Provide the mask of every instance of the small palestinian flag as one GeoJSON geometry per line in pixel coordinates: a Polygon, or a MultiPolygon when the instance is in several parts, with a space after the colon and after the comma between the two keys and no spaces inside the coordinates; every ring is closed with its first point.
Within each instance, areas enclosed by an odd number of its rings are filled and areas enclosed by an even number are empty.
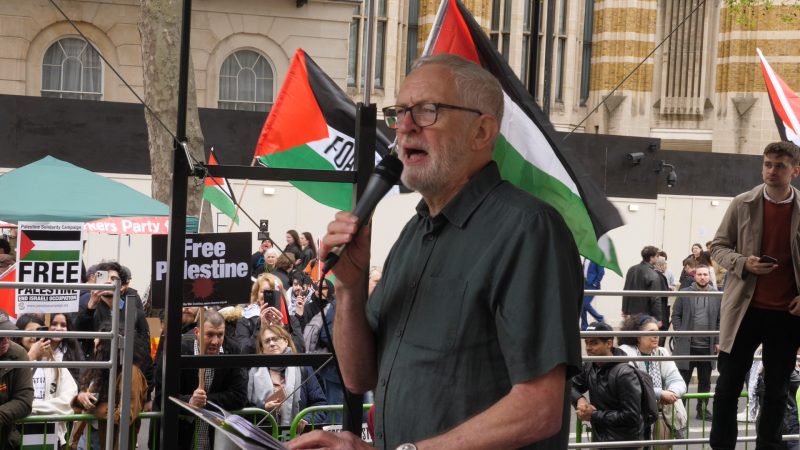
{"type": "Polygon", "coordinates": [[[499,136],[495,145],[494,156],[503,178],[551,205],[562,215],[571,231],[581,254],[587,258],[621,275],[613,244],[606,232],[623,224],[620,214],[585,173],[579,170],[575,162],[568,162],[559,146],[561,138],[556,135],[552,125],[501,55],[497,51],[470,13],[459,0],[443,0],[439,9],[424,51],[424,56],[445,53],[457,55],[481,65],[499,80],[504,91],[504,113],[499,136]]]}
{"type": "Polygon", "coordinates": [[[798,119],[800,116],[800,99],[796,93],[775,73],[764,57],[760,49],[756,49],[761,63],[763,74],[776,124],[782,141],[789,141],[800,147],[800,122],[798,119]]]}
{"type": "MultiPolygon", "coordinates": [[[[254,156],[261,165],[277,168],[295,168],[325,170],[354,170],[356,105],[316,64],[302,49],[297,49],[282,87],[265,123],[256,147],[254,156]]],[[[292,182],[293,185],[320,203],[341,210],[352,210],[353,185],[343,183],[310,182],[292,182]]],[[[376,151],[379,157],[387,153],[388,139],[378,130],[376,151]]]]}
{"type": "MultiPolygon", "coordinates": [[[[204,185],[203,198],[218,209],[222,213],[229,217],[238,225],[239,219],[234,195],[231,187],[227,179],[223,178],[215,178],[210,176],[205,178],[204,185]]],[[[208,165],[219,165],[212,146],[208,160],[208,165]]]]}
{"type": "Polygon", "coordinates": [[[81,231],[43,230],[36,230],[24,229],[20,226],[18,241],[18,261],[76,261],[80,260],[80,253],[82,248],[81,231]]]}

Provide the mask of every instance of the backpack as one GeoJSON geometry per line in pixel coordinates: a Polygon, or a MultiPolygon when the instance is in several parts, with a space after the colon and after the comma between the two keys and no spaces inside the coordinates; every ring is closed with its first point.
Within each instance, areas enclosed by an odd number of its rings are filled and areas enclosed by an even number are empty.
{"type": "Polygon", "coordinates": [[[619,363],[609,371],[609,377],[610,383],[613,383],[616,391],[616,378],[624,366],[631,368],[641,384],[641,411],[645,427],[649,427],[655,423],[659,415],[658,400],[656,397],[652,380],[649,375],[636,367],[629,364],[619,363]]]}
{"type": "Polygon", "coordinates": [[[324,309],[315,315],[306,325],[303,331],[303,338],[306,350],[306,353],[328,353],[329,351],[325,342],[320,339],[323,328],[323,321],[329,310],[331,305],[327,304],[324,309]]]}

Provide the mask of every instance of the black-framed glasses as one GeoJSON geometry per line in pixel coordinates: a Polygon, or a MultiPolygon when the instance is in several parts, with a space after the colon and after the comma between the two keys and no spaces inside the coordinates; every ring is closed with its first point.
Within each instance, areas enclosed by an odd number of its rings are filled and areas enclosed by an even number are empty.
{"type": "Polygon", "coordinates": [[[396,129],[400,121],[402,121],[406,113],[410,111],[412,120],[419,127],[426,127],[434,124],[438,118],[439,110],[444,109],[458,110],[470,112],[480,115],[484,114],[479,110],[471,108],[441,103],[420,103],[415,105],[407,106],[396,105],[383,108],[383,111],[386,124],[390,129],[396,129]]]}

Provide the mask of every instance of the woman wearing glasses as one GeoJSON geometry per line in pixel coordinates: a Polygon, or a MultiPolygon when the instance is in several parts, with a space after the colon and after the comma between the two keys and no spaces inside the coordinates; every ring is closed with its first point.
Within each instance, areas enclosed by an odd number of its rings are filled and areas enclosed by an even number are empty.
{"type": "MultiPolygon", "coordinates": [[[[310,367],[280,367],[275,366],[253,368],[249,370],[248,391],[248,400],[252,405],[270,412],[281,426],[289,426],[296,415],[306,407],[327,404],[326,398],[310,367]]],[[[257,353],[275,355],[295,353],[295,347],[288,332],[279,325],[267,325],[261,328],[256,345],[257,353]]],[[[317,425],[323,422],[326,417],[324,413],[314,413],[303,418],[298,427],[298,435],[310,423],[317,425]]]]}

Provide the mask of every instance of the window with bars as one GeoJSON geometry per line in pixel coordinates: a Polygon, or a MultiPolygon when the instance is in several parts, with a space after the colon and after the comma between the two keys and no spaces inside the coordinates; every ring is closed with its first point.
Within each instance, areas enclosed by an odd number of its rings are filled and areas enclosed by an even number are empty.
{"type": "Polygon", "coordinates": [[[42,65],[42,86],[41,93],[42,97],[98,100],[102,100],[103,71],[99,52],[89,43],[83,39],[70,37],[60,39],[49,47],[45,53],[42,65]]]}
{"type": "Polygon", "coordinates": [[[702,0],[661,0],[658,13],[661,17],[661,27],[665,35],[677,27],[684,19],[688,18],[662,49],[661,67],[660,110],[661,114],[676,114],[703,115],[707,93],[711,90],[709,84],[713,74],[709,74],[708,52],[712,44],[708,23],[712,16],[709,5],[702,0]]]}
{"type": "Polygon", "coordinates": [[[591,59],[592,53],[593,16],[594,0],[585,0],[584,9],[584,24],[582,50],[581,75],[580,96],[580,105],[585,106],[589,96],[590,88],[591,59]]]}
{"type": "Polygon", "coordinates": [[[554,98],[556,102],[563,103],[564,99],[565,61],[567,48],[567,24],[568,0],[563,0],[558,8],[557,45],[555,83],[555,93],[554,98]]]}
{"type": "Polygon", "coordinates": [[[219,109],[227,109],[249,111],[268,111],[274,100],[274,83],[273,70],[268,60],[260,54],[251,50],[239,50],[227,57],[221,67],[219,80],[219,100],[218,105],[219,109]]]}
{"type": "MultiPolygon", "coordinates": [[[[523,22],[522,39],[522,63],[520,75],[521,79],[529,90],[531,86],[535,81],[531,76],[530,70],[531,64],[531,47],[532,43],[531,34],[531,26],[535,18],[535,0],[524,0],[523,22]]],[[[533,67],[536,67],[534,63],[533,67]]]]}
{"type": "Polygon", "coordinates": [[[511,22],[512,0],[495,0],[492,5],[491,26],[490,37],[497,50],[502,54],[507,62],[509,58],[509,49],[511,37],[511,22]]]}
{"type": "MultiPolygon", "coordinates": [[[[354,7],[350,27],[347,86],[360,89],[366,77],[366,57],[367,45],[365,31],[367,18],[364,4],[354,7]]],[[[380,89],[384,87],[385,58],[386,38],[388,23],[386,12],[386,0],[377,0],[375,3],[376,7],[375,38],[375,56],[372,73],[374,87],[380,89]]]]}

